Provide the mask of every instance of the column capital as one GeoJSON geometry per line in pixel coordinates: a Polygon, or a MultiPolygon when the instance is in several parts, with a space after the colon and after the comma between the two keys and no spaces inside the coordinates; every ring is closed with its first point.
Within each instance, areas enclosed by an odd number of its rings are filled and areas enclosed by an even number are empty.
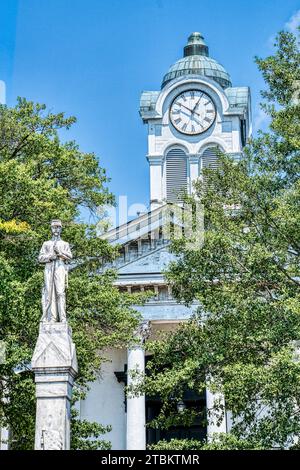
{"type": "Polygon", "coordinates": [[[140,344],[144,344],[144,343],[149,337],[151,333],[151,326],[150,321],[146,320],[145,320],[141,322],[135,331],[134,335],[140,344]]]}
{"type": "Polygon", "coordinates": [[[189,154],[188,158],[189,158],[190,163],[199,163],[199,158],[200,158],[199,154],[189,154]]]}

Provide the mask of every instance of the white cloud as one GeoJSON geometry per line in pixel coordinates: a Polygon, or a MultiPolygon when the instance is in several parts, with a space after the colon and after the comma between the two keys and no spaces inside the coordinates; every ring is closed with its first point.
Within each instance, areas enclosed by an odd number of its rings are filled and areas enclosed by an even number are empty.
{"type": "Polygon", "coordinates": [[[300,25],[300,10],[299,10],[293,14],[289,20],[285,25],[286,28],[293,33],[296,33],[298,28],[300,25]]]}
{"type": "MultiPolygon", "coordinates": [[[[294,34],[298,32],[298,28],[300,25],[300,10],[297,10],[289,19],[284,25],[285,28],[294,34]]],[[[271,49],[273,49],[276,41],[277,34],[273,33],[268,39],[267,42],[267,46],[271,49]]]]}

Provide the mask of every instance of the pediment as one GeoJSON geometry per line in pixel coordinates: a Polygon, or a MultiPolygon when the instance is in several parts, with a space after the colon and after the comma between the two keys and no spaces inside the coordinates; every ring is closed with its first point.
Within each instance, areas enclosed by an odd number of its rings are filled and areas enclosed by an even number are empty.
{"type": "Polygon", "coordinates": [[[33,362],[35,363],[35,367],[46,366],[50,365],[50,363],[52,367],[60,366],[62,364],[70,362],[70,355],[68,349],[66,348],[63,349],[56,346],[52,340],[42,348],[38,348],[40,349],[34,353],[33,362]]]}
{"type": "Polygon", "coordinates": [[[185,226],[185,220],[190,220],[190,209],[177,204],[167,203],[147,213],[141,214],[136,218],[116,227],[111,229],[104,233],[99,233],[100,237],[113,245],[123,245],[139,239],[147,237],[148,235],[157,233],[161,228],[165,228],[164,239],[169,240],[170,232],[170,224],[175,225],[181,228],[185,226]]]}
{"type": "Polygon", "coordinates": [[[170,262],[175,260],[175,256],[169,252],[169,250],[165,247],[160,249],[156,250],[144,255],[142,255],[118,269],[118,274],[131,274],[156,273],[160,273],[165,270],[170,262]]]}
{"type": "Polygon", "coordinates": [[[40,331],[37,342],[32,359],[32,368],[48,368],[71,367],[75,370],[77,370],[77,363],[75,347],[70,336],[69,336],[68,332],[60,331],[67,328],[66,324],[59,323],[48,324],[44,323],[40,325],[40,331]]]}

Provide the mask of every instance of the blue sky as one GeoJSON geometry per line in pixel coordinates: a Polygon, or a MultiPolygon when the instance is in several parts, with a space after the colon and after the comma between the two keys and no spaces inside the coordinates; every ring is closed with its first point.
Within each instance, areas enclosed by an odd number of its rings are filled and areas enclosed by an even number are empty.
{"type": "Polygon", "coordinates": [[[70,139],[76,139],[83,151],[94,151],[112,179],[109,187],[117,195],[127,195],[130,203],[148,203],[148,164],[145,158],[147,147],[147,129],[142,123],[138,113],[140,94],[142,90],[159,90],[163,76],[171,64],[180,58],[188,35],[193,31],[202,32],[210,49],[210,55],[223,64],[230,74],[234,86],[251,86],[253,102],[253,117],[256,125],[263,125],[263,117],[259,112],[259,90],[264,86],[253,60],[255,55],[266,56],[272,52],[273,39],[277,32],[284,28],[294,29],[300,22],[300,0],[209,0],[27,0],[0,0],[0,79],[6,83],[6,100],[8,105],[14,105],[17,96],[45,103],[54,111],[77,116],[78,122],[68,134],[70,139]]]}

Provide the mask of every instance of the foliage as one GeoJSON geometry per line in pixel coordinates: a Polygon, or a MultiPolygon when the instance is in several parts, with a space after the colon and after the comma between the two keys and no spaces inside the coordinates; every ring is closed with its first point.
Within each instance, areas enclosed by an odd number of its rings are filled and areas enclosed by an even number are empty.
{"type": "Polygon", "coordinates": [[[250,442],[243,440],[239,439],[233,435],[228,433],[229,434],[219,434],[208,443],[204,442],[194,439],[171,439],[170,441],[162,440],[156,444],[148,447],[153,450],[184,450],[188,451],[199,450],[205,451],[206,450],[262,450],[263,447],[255,446],[250,442]]]}
{"type": "Polygon", "coordinates": [[[77,450],[107,450],[111,449],[110,442],[101,440],[102,435],[112,430],[111,426],[102,426],[101,424],[94,422],[89,422],[86,420],[80,419],[78,413],[73,408],[72,413],[72,425],[71,444],[71,448],[77,450]]]}
{"type": "Polygon", "coordinates": [[[156,444],[149,446],[150,451],[151,450],[202,450],[203,446],[203,443],[197,440],[191,439],[192,440],[184,439],[171,439],[170,441],[162,440],[160,441],[156,444]]]}
{"type": "MultiPolygon", "coordinates": [[[[167,276],[176,299],[188,305],[195,300],[199,305],[198,311],[189,322],[149,346],[154,358],[149,366],[148,376],[143,386],[150,395],[159,395],[163,401],[163,408],[158,420],[163,425],[171,426],[175,418],[170,399],[179,401],[188,387],[202,394],[206,387],[225,395],[227,409],[231,411],[233,425],[229,439],[239,448],[290,448],[300,436],[300,364],[297,352],[297,342],[300,337],[299,253],[300,249],[300,180],[300,97],[296,85],[300,83],[300,54],[297,38],[291,33],[281,32],[278,37],[274,54],[266,59],[255,59],[266,83],[263,107],[270,119],[269,132],[262,132],[248,144],[241,159],[237,160],[227,155],[220,155],[219,170],[205,170],[205,184],[199,181],[195,188],[195,195],[189,202],[201,201],[204,206],[204,245],[192,250],[188,239],[173,240],[172,250],[179,257],[170,267],[167,276]]],[[[215,411],[221,420],[225,410],[220,402],[215,404],[215,411]]],[[[224,441],[215,441],[214,448],[222,448],[224,441]]],[[[206,420],[212,420],[209,413],[206,420]]]]}
{"type": "MultiPolygon", "coordinates": [[[[132,303],[139,303],[139,298],[122,294],[112,285],[116,275],[111,271],[101,272],[104,264],[114,259],[118,251],[97,236],[97,208],[104,204],[113,203],[113,198],[106,186],[108,180],[95,155],[81,151],[75,142],[62,142],[58,134],[68,129],[75,121],[74,117],[66,118],[63,113],[53,114],[42,105],[19,99],[15,107],[0,106],[0,196],[1,200],[0,215],[0,339],[6,342],[6,361],[0,365],[0,425],[8,425],[11,431],[11,447],[17,449],[30,449],[33,445],[35,408],[33,376],[29,366],[38,333],[38,327],[41,314],[41,288],[43,281],[43,268],[38,266],[37,256],[43,241],[50,238],[49,223],[52,218],[60,218],[63,222],[63,238],[70,242],[73,252],[74,262],[71,267],[67,297],[68,320],[71,325],[79,363],[79,374],[76,381],[82,399],[85,395],[89,385],[98,375],[102,359],[99,351],[111,347],[121,347],[130,338],[137,321],[137,315],[131,307],[132,303]],[[88,223],[81,220],[82,209],[95,223],[88,223]]],[[[74,421],[72,438],[74,445],[79,445],[81,432],[86,439],[91,431],[97,438],[104,429],[98,426],[74,421]]]]}

